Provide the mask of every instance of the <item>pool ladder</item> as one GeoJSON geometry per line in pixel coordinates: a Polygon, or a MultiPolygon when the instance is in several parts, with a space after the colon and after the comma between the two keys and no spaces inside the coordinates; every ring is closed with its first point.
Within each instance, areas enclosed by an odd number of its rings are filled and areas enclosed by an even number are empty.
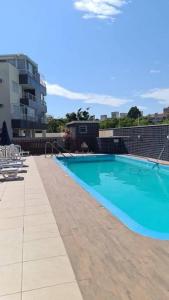
{"type": "Polygon", "coordinates": [[[74,157],[72,153],[69,152],[71,151],[67,151],[64,147],[57,143],[59,142],[55,141],[53,142],[46,142],[45,145],[45,159],[47,155],[47,149],[48,145],[50,145],[52,150],[52,157],[54,154],[54,149],[60,153],[64,158],[68,158],[67,154],[66,156],[65,153],[59,151],[61,150],[67,153],[68,155],[69,153],[69,157],[74,157]]]}
{"type": "Polygon", "coordinates": [[[165,138],[167,138],[166,142],[165,142],[163,147],[156,161],[148,160],[150,161],[156,164],[155,165],[154,167],[153,165],[153,169],[155,166],[159,166],[159,161],[161,158],[164,152],[169,141],[169,135],[167,135],[167,137],[165,138]]]}

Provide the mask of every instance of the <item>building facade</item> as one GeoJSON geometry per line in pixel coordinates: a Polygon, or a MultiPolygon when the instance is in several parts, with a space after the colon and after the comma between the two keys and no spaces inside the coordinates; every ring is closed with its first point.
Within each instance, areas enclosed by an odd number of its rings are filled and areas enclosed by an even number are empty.
{"type": "Polygon", "coordinates": [[[67,144],[66,137],[65,140],[65,148],[73,152],[78,151],[82,151],[82,145],[84,142],[87,146],[88,147],[88,151],[97,152],[97,146],[98,148],[97,141],[97,137],[99,137],[99,121],[75,121],[71,122],[66,125],[68,130],[69,130],[69,147],[67,144]]]}
{"type": "Polygon", "coordinates": [[[113,118],[119,118],[119,112],[111,112],[111,118],[115,119],[113,118]]]}
{"type": "Polygon", "coordinates": [[[107,120],[107,115],[101,115],[100,118],[101,121],[107,120]]]}
{"type": "Polygon", "coordinates": [[[120,118],[123,118],[127,117],[128,114],[126,113],[120,113],[120,118]]]}
{"type": "Polygon", "coordinates": [[[163,109],[163,113],[166,118],[168,118],[169,116],[169,107],[167,107],[163,109]]]}
{"type": "Polygon", "coordinates": [[[46,92],[46,88],[45,84],[41,79],[38,69],[38,65],[27,56],[23,54],[15,54],[13,55],[0,55],[0,128],[2,128],[2,123],[4,120],[6,121],[10,137],[24,137],[22,136],[34,137],[36,132],[42,132],[46,130],[46,116],[47,108],[45,100],[46,92]]]}

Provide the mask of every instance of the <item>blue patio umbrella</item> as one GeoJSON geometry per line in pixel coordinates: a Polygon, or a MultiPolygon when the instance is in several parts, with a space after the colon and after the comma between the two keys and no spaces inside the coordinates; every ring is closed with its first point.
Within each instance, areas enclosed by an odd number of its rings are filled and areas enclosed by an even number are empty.
{"type": "Polygon", "coordinates": [[[5,121],[4,121],[2,126],[1,141],[1,145],[5,146],[6,145],[10,145],[11,143],[10,138],[8,132],[7,126],[5,121]]]}

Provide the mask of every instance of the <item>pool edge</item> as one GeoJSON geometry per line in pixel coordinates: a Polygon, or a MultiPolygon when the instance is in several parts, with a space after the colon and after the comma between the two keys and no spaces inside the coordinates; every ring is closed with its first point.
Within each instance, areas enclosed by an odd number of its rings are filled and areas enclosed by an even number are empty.
{"type": "MultiPolygon", "coordinates": [[[[112,204],[104,197],[97,192],[91,187],[83,181],[66,167],[57,157],[53,158],[54,162],[61,167],[61,169],[65,171],[76,183],[80,185],[81,188],[87,192],[99,203],[105,208],[118,220],[125,226],[130,230],[142,236],[153,239],[162,240],[166,241],[169,240],[169,233],[162,233],[147,229],[136,222],[132,219],[126,214],[114,205],[112,204]]],[[[137,158],[135,157],[124,155],[114,155],[120,157],[125,157],[129,159],[136,160],[137,162],[137,158]]],[[[155,164],[151,162],[150,162],[143,158],[140,158],[139,161],[141,160],[145,161],[149,164],[155,164]]],[[[169,170],[169,166],[164,166],[164,168],[168,168],[169,170]]]]}

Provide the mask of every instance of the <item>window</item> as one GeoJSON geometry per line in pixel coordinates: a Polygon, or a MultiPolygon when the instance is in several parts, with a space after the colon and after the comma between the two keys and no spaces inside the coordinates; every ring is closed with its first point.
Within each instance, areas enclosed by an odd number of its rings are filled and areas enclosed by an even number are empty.
{"type": "Polygon", "coordinates": [[[18,59],[17,62],[17,68],[21,70],[24,70],[25,68],[25,60],[23,59],[18,59]]]}
{"type": "Polygon", "coordinates": [[[79,133],[84,134],[88,133],[87,132],[87,126],[83,125],[84,126],[79,126],[79,133]]]}
{"type": "Polygon", "coordinates": [[[119,143],[119,139],[114,139],[114,143],[117,143],[115,144],[119,143]]]}
{"type": "Polygon", "coordinates": [[[0,79],[0,84],[4,83],[3,82],[3,79],[1,77],[0,79]]]}
{"type": "Polygon", "coordinates": [[[33,68],[32,64],[28,62],[28,70],[32,75],[33,73],[33,68]]]}
{"type": "Polygon", "coordinates": [[[41,96],[39,97],[41,97],[41,101],[44,101],[44,96],[41,92],[41,96]]]}

